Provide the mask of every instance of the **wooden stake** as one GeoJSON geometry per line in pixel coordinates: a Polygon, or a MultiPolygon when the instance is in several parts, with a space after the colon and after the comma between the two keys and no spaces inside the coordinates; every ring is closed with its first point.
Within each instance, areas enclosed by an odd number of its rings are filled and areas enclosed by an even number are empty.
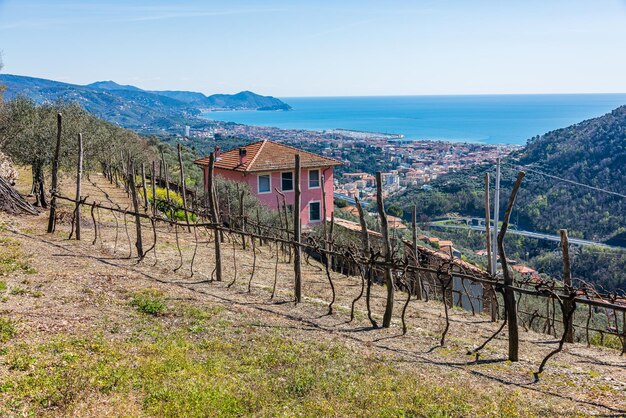
{"type": "MultiPolygon", "coordinates": [[[[357,196],[355,200],[358,212],[361,229],[362,251],[363,256],[367,258],[370,257],[370,243],[369,236],[362,206],[357,196]]],[[[371,272],[371,267],[369,264],[364,274],[367,280],[366,293],[366,305],[368,317],[373,327],[377,328],[378,326],[371,313],[371,287],[372,283],[371,272]]]]}
{"type": "Polygon", "coordinates": [[[148,207],[148,200],[146,182],[145,168],[143,163],[142,162],[141,166],[142,186],[144,198],[144,211],[146,211],[147,213],[148,207]]]}
{"type": "Polygon", "coordinates": [[[166,198],[169,205],[170,201],[170,192],[169,185],[170,187],[169,178],[169,168],[166,161],[165,162],[163,151],[161,151],[162,162],[163,166],[164,177],[166,192],[166,198]]]}
{"type": "MultiPolygon", "coordinates": [[[[327,231],[327,215],[326,198],[325,187],[324,189],[325,179],[323,174],[321,177],[322,209],[322,213],[323,221],[322,219],[323,235],[323,240],[322,244],[324,250],[328,249],[329,247],[328,243],[330,242],[327,231]]],[[[328,269],[329,260],[331,256],[327,254],[323,254],[323,258],[325,263],[328,269]]]]}
{"type": "Polygon", "coordinates": [[[75,219],[75,223],[76,239],[79,240],[81,239],[81,210],[80,206],[81,192],[82,168],[83,164],[83,146],[82,133],[79,133],[78,138],[78,159],[77,166],[76,189],[76,200],[75,219]]]}
{"type": "Polygon", "coordinates": [[[215,192],[214,169],[215,158],[214,153],[211,153],[209,158],[208,177],[208,185],[209,207],[211,215],[211,221],[216,224],[214,231],[215,261],[216,281],[222,281],[221,247],[221,241],[217,226],[219,223],[219,219],[215,192]]]}
{"type": "Polygon", "coordinates": [[[156,186],[156,161],[153,160],[152,163],[151,179],[152,197],[152,206],[153,216],[155,216],[156,218],[157,212],[157,207],[156,186]]]}
{"type": "MultiPolygon", "coordinates": [[[[561,229],[560,232],[561,243],[563,262],[563,279],[566,291],[570,293],[572,289],[572,281],[570,265],[569,248],[567,229],[561,229]]],[[[574,343],[574,336],[573,321],[574,311],[571,315],[568,313],[572,311],[572,301],[568,299],[563,300],[564,327],[566,318],[569,321],[567,333],[564,342],[570,343],[574,343]]]]}
{"type": "MultiPolygon", "coordinates": [[[[412,210],[412,239],[413,251],[414,265],[417,266],[418,264],[417,235],[417,210],[416,205],[413,205],[412,210]]],[[[413,286],[413,290],[418,300],[422,300],[422,290],[421,277],[419,273],[415,273],[413,286]]],[[[409,293],[411,290],[409,288],[409,293]]]]}
{"type": "Polygon", "coordinates": [[[57,139],[52,169],[51,192],[52,195],[51,200],[47,233],[51,233],[55,231],[56,223],[55,217],[56,215],[56,196],[58,184],[58,174],[60,153],[62,126],[62,113],[57,113],[57,139]]]}
{"type": "MultiPolygon", "coordinates": [[[[331,216],[330,234],[328,236],[326,227],[327,217],[326,197],[325,188],[325,178],[322,174],[321,179],[322,204],[323,226],[323,241],[322,245],[324,250],[333,250],[332,239],[333,241],[334,223],[334,210],[331,216]]],[[[335,287],[330,272],[330,255],[327,253],[322,254],[324,262],[326,274],[331,288],[332,295],[332,299],[329,305],[329,309],[328,313],[329,315],[333,313],[333,305],[336,299],[335,287]]]]}
{"type": "Polygon", "coordinates": [[[503,271],[504,281],[504,300],[508,326],[509,358],[510,361],[519,361],[519,341],[515,294],[512,288],[513,284],[513,279],[508,268],[508,262],[506,258],[506,253],[504,247],[504,238],[507,231],[511,213],[520,187],[525,174],[523,171],[520,171],[510,197],[505,215],[500,232],[499,232],[497,241],[499,254],[503,271]]]}
{"type": "MultiPolygon", "coordinates": [[[[489,173],[485,173],[485,199],[484,197],[485,205],[485,219],[486,237],[487,259],[487,267],[489,274],[493,275],[492,256],[491,230],[490,225],[491,220],[490,217],[490,177],[489,173]]],[[[496,322],[498,318],[498,314],[496,300],[497,296],[496,292],[492,292],[493,296],[490,305],[491,322],[496,322]]]]}
{"type": "MultiPolygon", "coordinates": [[[[391,264],[391,246],[389,238],[388,221],[384,207],[382,183],[382,176],[381,172],[376,172],[377,196],[377,204],[381,225],[381,230],[383,241],[383,255],[387,264],[391,264]]],[[[384,269],[385,284],[387,288],[387,293],[386,306],[383,321],[383,327],[386,328],[390,327],[393,312],[394,298],[394,282],[390,266],[389,268],[387,265],[384,269]]]]}
{"type": "Polygon", "coordinates": [[[245,235],[246,227],[245,216],[244,203],[245,191],[243,190],[239,191],[239,183],[237,183],[237,190],[239,201],[239,211],[240,227],[242,231],[241,237],[242,241],[242,246],[243,250],[247,250],[246,237],[246,233],[245,235]]]}
{"type": "Polygon", "coordinates": [[[294,224],[293,228],[294,232],[294,283],[295,302],[297,303],[301,302],[301,252],[300,242],[301,240],[301,217],[300,219],[301,204],[300,169],[301,171],[300,155],[296,153],[295,158],[294,193],[294,224]]]}
{"type": "Polygon", "coordinates": [[[182,145],[178,143],[178,155],[180,168],[180,172],[181,192],[183,203],[183,209],[185,214],[185,218],[189,232],[191,232],[191,229],[189,221],[189,215],[187,207],[186,188],[183,159],[182,156],[182,145]]]}
{"type": "Polygon", "coordinates": [[[129,174],[128,178],[129,182],[129,187],[131,195],[134,211],[136,230],[136,240],[135,244],[138,254],[140,260],[144,258],[143,246],[142,241],[141,218],[139,215],[139,203],[137,194],[137,190],[135,180],[135,168],[133,163],[131,162],[129,166],[129,174]]]}

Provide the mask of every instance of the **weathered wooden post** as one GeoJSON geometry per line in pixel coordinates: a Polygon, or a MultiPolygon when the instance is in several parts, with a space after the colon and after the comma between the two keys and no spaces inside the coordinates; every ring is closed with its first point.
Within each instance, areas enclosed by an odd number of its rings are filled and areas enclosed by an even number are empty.
{"type": "MultiPolygon", "coordinates": [[[[417,210],[416,205],[413,205],[412,210],[412,237],[413,253],[412,255],[414,263],[414,267],[418,265],[417,235],[417,210]]],[[[422,286],[420,273],[416,272],[414,276],[413,290],[415,293],[418,300],[422,300],[422,286]]]]}
{"type": "Polygon", "coordinates": [[[152,199],[152,208],[153,216],[155,216],[156,218],[157,212],[157,207],[156,186],[156,161],[153,160],[152,163],[151,177],[152,199]]]}
{"type": "MultiPolygon", "coordinates": [[[[490,219],[490,177],[489,173],[485,173],[485,214],[486,245],[487,251],[487,268],[492,278],[495,277],[495,270],[492,264],[492,251],[490,219]]],[[[497,295],[492,286],[492,299],[490,305],[491,322],[496,322],[498,318],[497,303],[497,295]]]]}
{"type": "MultiPolygon", "coordinates": [[[[322,205],[322,210],[323,224],[322,222],[323,230],[323,240],[322,244],[323,246],[323,250],[329,250],[329,244],[330,240],[328,236],[327,229],[327,215],[326,196],[324,184],[325,182],[325,178],[322,174],[321,179],[321,183],[322,205]]],[[[329,261],[331,257],[328,253],[322,255],[327,271],[330,263],[329,261]]]]}
{"type": "MultiPolygon", "coordinates": [[[[370,258],[370,243],[369,236],[362,206],[357,196],[355,200],[358,212],[361,229],[362,252],[363,258],[370,258]]],[[[367,282],[366,287],[366,307],[369,320],[373,327],[377,328],[378,326],[371,313],[371,286],[372,284],[371,269],[369,262],[365,272],[367,282]]]]}
{"type": "MultiPolygon", "coordinates": [[[[238,216],[240,220],[240,226],[242,233],[241,232],[242,245],[242,249],[245,250],[247,249],[246,238],[246,223],[245,216],[244,203],[245,191],[243,190],[239,191],[239,185],[237,182],[237,189],[239,204],[239,212],[238,216]]],[[[251,238],[253,241],[254,239],[252,236],[251,238]]]]}
{"type": "Polygon", "coordinates": [[[80,206],[81,192],[82,168],[83,164],[83,146],[82,133],[78,133],[78,157],[77,166],[76,189],[76,197],[75,220],[75,225],[76,239],[79,240],[81,239],[81,210],[80,206]]]}
{"type": "Polygon", "coordinates": [[[381,172],[376,172],[377,194],[377,204],[381,225],[381,230],[383,241],[383,255],[385,259],[384,276],[387,293],[386,306],[383,321],[383,327],[386,328],[390,327],[393,312],[394,298],[394,282],[390,265],[391,261],[391,246],[389,238],[388,221],[384,206],[382,182],[382,176],[381,172]]]}
{"type": "Polygon", "coordinates": [[[180,168],[180,172],[181,192],[183,203],[183,208],[185,216],[186,223],[188,228],[188,231],[191,232],[191,229],[189,219],[189,215],[187,207],[186,188],[185,175],[184,171],[184,167],[182,155],[182,145],[178,143],[178,155],[180,168]]]}
{"type": "MultiPolygon", "coordinates": [[[[560,232],[561,243],[563,262],[563,279],[565,290],[568,295],[572,290],[572,281],[570,264],[568,234],[566,229],[561,229],[560,232]]],[[[567,332],[565,338],[565,342],[570,343],[574,343],[574,336],[573,321],[574,313],[572,307],[572,301],[569,297],[563,300],[563,307],[564,327],[567,327],[567,332]],[[566,325],[566,319],[568,323],[566,325]],[[572,312],[571,315],[568,313],[572,312]]]]}
{"type": "Polygon", "coordinates": [[[130,152],[127,157],[127,158],[124,157],[124,153],[123,150],[120,151],[122,168],[124,169],[124,185],[125,191],[130,198],[129,182],[129,178],[130,156],[130,152]]]}
{"type": "Polygon", "coordinates": [[[294,272],[295,302],[297,303],[301,302],[301,249],[300,245],[301,241],[301,200],[300,173],[301,169],[300,154],[295,154],[294,197],[294,223],[293,227],[294,233],[293,241],[294,251],[294,272]]]}
{"type": "Polygon", "coordinates": [[[170,199],[169,180],[169,169],[162,150],[161,151],[161,158],[163,173],[163,179],[165,183],[166,193],[166,197],[168,204],[170,203],[170,199]]]}
{"type": "Polygon", "coordinates": [[[52,169],[51,192],[52,195],[51,200],[47,233],[51,233],[55,231],[56,223],[55,217],[56,215],[56,205],[57,201],[56,196],[58,184],[58,174],[60,153],[62,126],[62,113],[57,113],[57,139],[52,169]]]}
{"type": "Polygon", "coordinates": [[[214,168],[215,158],[214,153],[211,153],[209,158],[208,175],[208,185],[209,207],[211,215],[211,220],[214,224],[215,266],[216,278],[217,281],[222,281],[221,249],[221,243],[219,231],[219,219],[216,200],[214,176],[214,168]]]}
{"type": "Polygon", "coordinates": [[[504,247],[504,238],[507,231],[511,213],[515,202],[515,200],[525,174],[523,171],[520,171],[510,197],[501,229],[499,233],[497,242],[499,255],[502,267],[504,279],[504,301],[507,318],[509,347],[509,361],[519,361],[519,341],[517,316],[515,296],[514,292],[512,288],[513,284],[513,279],[508,268],[508,262],[506,258],[506,253],[504,247]]]}
{"type": "MultiPolygon", "coordinates": [[[[332,240],[333,242],[334,224],[334,210],[331,216],[330,234],[327,234],[326,224],[327,220],[327,212],[325,186],[325,178],[322,174],[321,179],[322,205],[323,229],[323,250],[333,251],[333,247],[332,240]]],[[[324,252],[322,255],[324,262],[326,274],[331,288],[332,295],[332,299],[329,305],[329,315],[333,313],[333,305],[336,299],[336,293],[334,284],[330,273],[329,254],[324,252]]]]}
{"type": "Polygon", "coordinates": [[[143,246],[142,241],[141,218],[139,212],[139,202],[137,192],[135,177],[136,176],[134,164],[131,160],[128,171],[129,173],[128,179],[129,183],[129,187],[132,200],[135,220],[136,230],[136,241],[135,245],[138,253],[138,256],[140,260],[144,258],[143,246]]]}
{"type": "Polygon", "coordinates": [[[148,208],[148,199],[146,182],[145,167],[143,163],[141,165],[142,186],[142,187],[144,199],[144,211],[147,212],[148,208]]]}

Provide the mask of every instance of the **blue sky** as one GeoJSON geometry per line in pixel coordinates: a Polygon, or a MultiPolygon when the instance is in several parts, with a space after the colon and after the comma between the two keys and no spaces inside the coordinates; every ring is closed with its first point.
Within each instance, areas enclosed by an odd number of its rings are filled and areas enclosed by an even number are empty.
{"type": "Polygon", "coordinates": [[[34,76],[81,84],[110,79],[148,89],[192,90],[207,93],[232,93],[246,89],[282,97],[303,96],[541,93],[626,92],[626,0],[426,1],[319,0],[315,1],[178,1],[0,0],[0,44],[6,73],[34,76]]]}

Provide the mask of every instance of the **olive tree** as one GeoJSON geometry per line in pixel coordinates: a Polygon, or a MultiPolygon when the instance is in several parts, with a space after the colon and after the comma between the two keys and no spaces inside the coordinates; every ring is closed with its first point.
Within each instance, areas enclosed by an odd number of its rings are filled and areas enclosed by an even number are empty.
{"type": "Polygon", "coordinates": [[[47,202],[45,190],[45,169],[51,164],[56,144],[57,126],[56,120],[58,113],[63,113],[63,121],[61,158],[62,162],[71,160],[75,150],[73,145],[77,136],[85,127],[89,119],[88,114],[77,105],[59,102],[42,104],[38,106],[30,99],[23,97],[18,97],[6,103],[5,108],[8,119],[6,126],[2,133],[1,145],[4,150],[16,163],[31,166],[33,180],[32,193],[35,198],[35,206],[47,207],[47,202]]]}

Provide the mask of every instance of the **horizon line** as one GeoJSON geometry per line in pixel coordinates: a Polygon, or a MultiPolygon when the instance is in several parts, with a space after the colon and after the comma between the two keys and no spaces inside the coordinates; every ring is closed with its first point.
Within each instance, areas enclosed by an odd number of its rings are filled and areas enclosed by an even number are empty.
{"type": "Polygon", "coordinates": [[[374,98],[411,97],[448,97],[481,96],[544,96],[567,95],[626,95],[626,92],[560,92],[538,93],[533,92],[531,93],[435,93],[421,94],[417,93],[403,94],[386,94],[364,95],[327,95],[311,96],[307,95],[299,96],[273,96],[280,99],[295,99],[318,98],[374,98]]]}

